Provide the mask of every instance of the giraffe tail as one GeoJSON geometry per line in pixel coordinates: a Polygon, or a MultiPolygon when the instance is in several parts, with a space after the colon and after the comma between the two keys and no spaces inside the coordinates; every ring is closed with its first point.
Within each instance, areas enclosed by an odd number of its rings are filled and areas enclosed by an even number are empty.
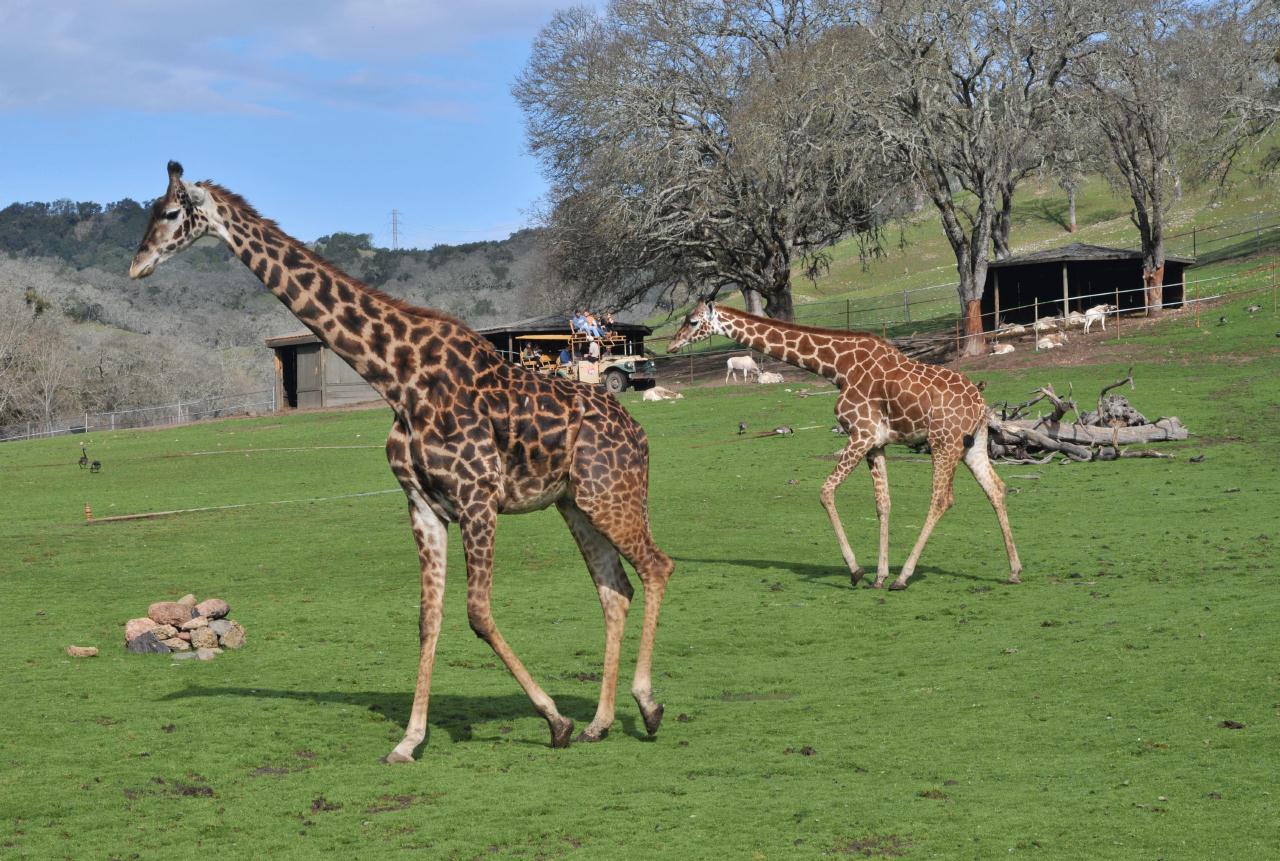
{"type": "Polygon", "coordinates": [[[984,409],[983,413],[977,425],[972,433],[964,434],[962,441],[966,452],[974,446],[975,442],[980,442],[985,450],[988,433],[988,424],[995,412],[989,409],[984,409]]]}

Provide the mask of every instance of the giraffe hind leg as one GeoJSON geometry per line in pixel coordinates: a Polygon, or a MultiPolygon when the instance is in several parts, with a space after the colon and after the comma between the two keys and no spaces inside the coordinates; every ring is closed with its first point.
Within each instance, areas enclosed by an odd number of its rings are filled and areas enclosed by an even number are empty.
{"type": "Polygon", "coordinates": [[[1014,584],[1021,583],[1020,576],[1022,568],[1011,532],[1007,514],[1005,486],[990,462],[987,451],[987,431],[985,421],[975,435],[975,443],[965,454],[964,461],[982,488],[994,509],[1000,526],[1010,565],[1010,574],[1007,582],[1014,584]]]}
{"type": "Polygon", "coordinates": [[[646,489],[643,485],[624,488],[618,485],[589,494],[579,493],[577,502],[595,527],[635,569],[643,584],[644,604],[642,630],[631,691],[641,712],[648,734],[655,735],[660,725],[664,707],[654,699],[652,691],[651,666],[661,606],[667,584],[675,564],[654,542],[651,534],[646,502],[646,489]]]}
{"type": "Polygon", "coordinates": [[[604,615],[606,632],[600,697],[595,717],[589,726],[580,733],[576,740],[590,742],[599,741],[607,735],[614,720],[616,691],[619,668],[620,648],[633,589],[621,565],[617,549],[591,523],[589,519],[571,500],[565,499],[556,503],[577,543],[598,591],[604,615]]]}
{"type": "Polygon", "coordinates": [[[877,446],[866,455],[872,476],[879,527],[879,552],[876,577],[873,586],[880,589],[889,575],[888,554],[889,532],[889,519],[891,504],[887,478],[886,460],[883,446],[877,446]]]}

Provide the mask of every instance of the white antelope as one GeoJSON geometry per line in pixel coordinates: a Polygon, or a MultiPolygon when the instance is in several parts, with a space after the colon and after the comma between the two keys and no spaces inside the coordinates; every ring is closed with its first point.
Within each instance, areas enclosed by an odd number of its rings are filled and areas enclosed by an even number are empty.
{"type": "Polygon", "coordinates": [[[736,381],[736,372],[741,371],[743,375],[743,382],[748,381],[753,373],[759,378],[760,370],[754,359],[749,356],[734,356],[727,359],[727,369],[725,381],[727,383],[732,376],[736,381]]]}
{"type": "Polygon", "coordinates": [[[1088,334],[1093,323],[1100,323],[1102,331],[1106,332],[1105,323],[1106,316],[1109,312],[1117,310],[1116,306],[1108,304],[1102,304],[1087,309],[1085,313],[1084,329],[1084,333],[1088,334]]]}

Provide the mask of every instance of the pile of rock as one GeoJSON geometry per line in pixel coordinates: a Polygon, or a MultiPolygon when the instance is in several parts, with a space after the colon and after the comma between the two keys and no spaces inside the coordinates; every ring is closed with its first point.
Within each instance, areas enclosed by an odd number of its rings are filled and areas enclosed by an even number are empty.
{"type": "Polygon", "coordinates": [[[238,622],[228,619],[229,606],[223,599],[211,598],[199,603],[194,595],[189,594],[176,601],[162,601],[151,604],[145,617],[128,620],[125,627],[126,649],[131,652],[145,652],[174,653],[175,658],[197,658],[208,661],[225,649],[238,649],[245,644],[245,631],[238,622]]]}

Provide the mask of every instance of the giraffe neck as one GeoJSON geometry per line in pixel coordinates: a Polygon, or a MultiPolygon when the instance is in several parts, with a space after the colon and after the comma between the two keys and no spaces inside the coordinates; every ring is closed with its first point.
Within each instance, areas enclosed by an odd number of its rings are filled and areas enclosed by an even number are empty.
{"type": "Polygon", "coordinates": [[[829,348],[836,337],[843,341],[867,336],[854,333],[817,331],[751,314],[736,309],[717,306],[716,312],[722,334],[769,356],[816,373],[829,379],[835,379],[836,369],[833,361],[834,353],[830,360],[820,352],[824,346],[829,348]]]}
{"type": "Polygon", "coordinates": [[[452,321],[422,309],[414,314],[389,297],[338,270],[233,195],[216,186],[208,186],[209,202],[205,208],[213,229],[274,295],[315,335],[394,405],[411,373],[418,369],[418,354],[404,339],[412,328],[418,341],[430,336],[429,330],[452,325],[452,321]]]}

